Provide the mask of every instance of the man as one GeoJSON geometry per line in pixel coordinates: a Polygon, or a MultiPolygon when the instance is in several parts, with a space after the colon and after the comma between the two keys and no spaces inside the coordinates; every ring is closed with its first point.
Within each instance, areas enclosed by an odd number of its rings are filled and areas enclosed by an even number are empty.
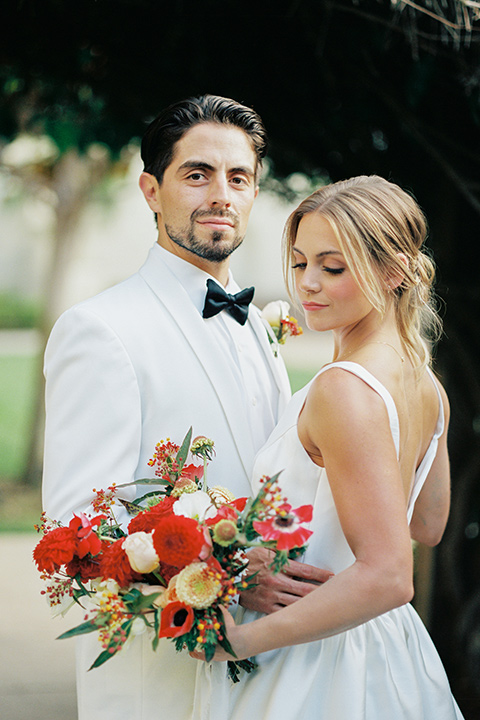
{"type": "MultiPolygon", "coordinates": [[[[216,455],[209,468],[209,483],[227,486],[238,496],[249,494],[249,475],[255,453],[269,435],[289,395],[287,376],[280,359],[273,354],[258,310],[221,297],[223,287],[230,296],[239,291],[229,271],[229,256],[243,240],[251,208],[258,191],[258,174],[266,149],[266,136],[260,117],[252,110],[224,97],[205,96],[184,101],[165,109],[148,128],[141,147],[145,170],[140,177],[140,188],[156,217],[158,238],[141,270],[129,279],[68,311],[57,322],[48,344],[45,363],[47,411],[43,502],[48,516],[67,522],[75,511],[87,509],[92,499],[92,489],[145,477],[156,442],[168,437],[179,443],[189,428],[214,440],[216,455]],[[214,297],[206,300],[207,285],[214,297]]],[[[149,639],[141,635],[103,666],[85,674],[100,649],[94,635],[81,638],[77,652],[79,719],[151,720],[156,717],[185,720],[191,711],[196,663],[165,640],[154,654],[149,639]]],[[[284,576],[262,580],[261,587],[241,600],[247,606],[269,612],[307,592],[311,586],[295,578],[323,580],[323,573],[296,562],[284,576]]],[[[251,559],[255,568],[263,566],[262,556],[251,559]]],[[[133,499],[136,490],[130,488],[123,497],[133,499]]],[[[240,298],[247,301],[252,293],[244,292],[240,298]]]]}

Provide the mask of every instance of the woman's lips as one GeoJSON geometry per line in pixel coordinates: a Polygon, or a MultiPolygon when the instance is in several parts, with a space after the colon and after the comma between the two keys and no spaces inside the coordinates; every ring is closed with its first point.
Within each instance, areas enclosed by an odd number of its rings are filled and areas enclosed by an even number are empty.
{"type": "Polygon", "coordinates": [[[303,308],[307,311],[312,311],[326,308],[329,306],[313,302],[303,302],[302,304],[303,308]]]}

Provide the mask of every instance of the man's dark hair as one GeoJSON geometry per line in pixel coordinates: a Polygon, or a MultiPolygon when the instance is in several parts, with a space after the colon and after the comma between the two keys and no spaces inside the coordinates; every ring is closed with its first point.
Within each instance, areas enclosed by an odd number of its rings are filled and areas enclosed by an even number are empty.
{"type": "Polygon", "coordinates": [[[144,171],[154,176],[161,185],[165,170],[170,164],[174,155],[175,145],[190,128],[197,124],[211,122],[233,126],[242,129],[250,138],[256,157],[256,170],[260,165],[267,152],[267,135],[260,116],[252,109],[228,98],[208,94],[202,96],[189,98],[171,105],[165,109],[150,123],[142,140],[141,149],[141,156],[144,163],[144,171]]]}

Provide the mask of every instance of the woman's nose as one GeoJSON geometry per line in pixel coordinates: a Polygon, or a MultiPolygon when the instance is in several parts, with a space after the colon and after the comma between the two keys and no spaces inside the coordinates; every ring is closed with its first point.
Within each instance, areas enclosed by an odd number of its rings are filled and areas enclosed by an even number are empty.
{"type": "Polygon", "coordinates": [[[298,284],[298,288],[302,291],[308,293],[318,293],[321,289],[321,284],[320,279],[317,274],[310,271],[307,268],[302,274],[299,280],[298,284]]]}

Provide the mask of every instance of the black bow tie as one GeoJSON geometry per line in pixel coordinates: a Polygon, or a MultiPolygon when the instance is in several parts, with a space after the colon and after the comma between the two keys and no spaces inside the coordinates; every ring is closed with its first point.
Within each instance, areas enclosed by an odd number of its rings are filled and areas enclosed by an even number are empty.
{"type": "Polygon", "coordinates": [[[212,317],[220,312],[224,309],[231,314],[234,319],[242,325],[244,325],[248,316],[248,307],[252,300],[254,295],[254,287],[247,288],[233,295],[227,293],[215,280],[207,279],[207,292],[203,312],[203,317],[208,318],[212,317]]]}

